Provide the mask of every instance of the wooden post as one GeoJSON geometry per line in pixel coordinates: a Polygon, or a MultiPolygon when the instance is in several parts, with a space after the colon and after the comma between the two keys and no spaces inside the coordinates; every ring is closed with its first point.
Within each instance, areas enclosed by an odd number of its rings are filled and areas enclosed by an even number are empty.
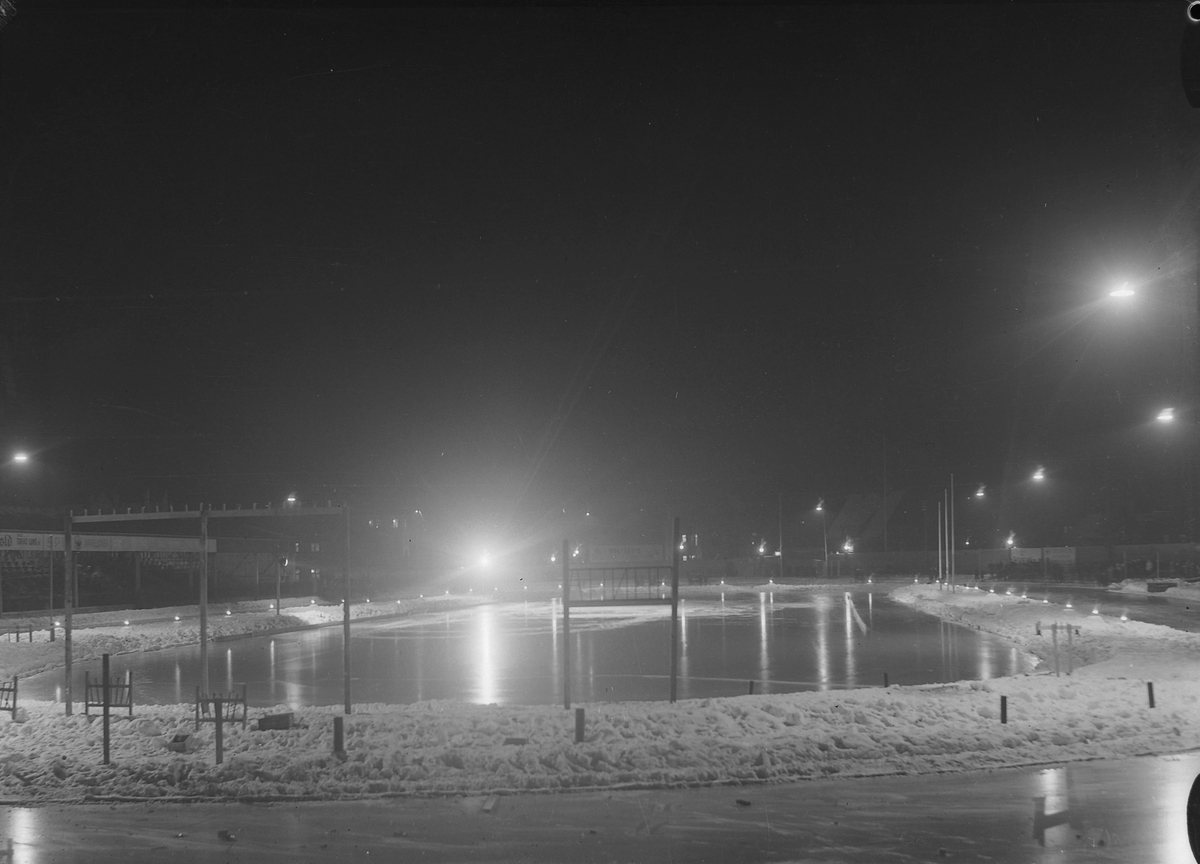
{"type": "Polygon", "coordinates": [[[1073,646],[1073,640],[1072,636],[1074,628],[1072,624],[1068,624],[1067,627],[1068,644],[1067,649],[1067,674],[1070,676],[1073,670],[1072,656],[1073,646]]]}
{"type": "Polygon", "coordinates": [[[568,541],[565,537],[562,542],[561,555],[562,565],[562,576],[563,642],[563,688],[564,708],[569,710],[571,706],[570,683],[570,648],[569,617],[570,597],[568,541]]]}
{"type": "Polygon", "coordinates": [[[334,731],[333,752],[339,754],[344,752],[344,718],[336,715],[333,719],[334,731]]]}
{"type": "Polygon", "coordinates": [[[1147,688],[1149,708],[1153,709],[1155,707],[1155,703],[1153,687],[1153,682],[1147,682],[1147,688]]]}
{"type": "Polygon", "coordinates": [[[220,695],[216,695],[213,699],[215,731],[216,765],[223,763],[223,700],[220,695]]]}
{"type": "Polygon", "coordinates": [[[1001,694],[1000,701],[1000,722],[1003,724],[1007,724],[1007,696],[1001,694]]]}
{"type": "Polygon", "coordinates": [[[275,600],[276,616],[280,616],[281,596],[281,585],[283,564],[281,563],[280,559],[276,559],[275,566],[276,577],[275,582],[275,600]]]}
{"type": "Polygon", "coordinates": [[[575,743],[584,743],[585,719],[585,709],[581,707],[575,710],[575,743]]]}
{"type": "Polygon", "coordinates": [[[49,565],[48,568],[49,573],[48,586],[48,603],[47,608],[50,612],[53,620],[53,614],[54,604],[53,599],[54,569],[54,554],[51,548],[47,553],[49,565]]]}
{"type": "Polygon", "coordinates": [[[135,602],[138,608],[144,607],[144,600],[142,592],[142,582],[141,573],[142,553],[138,552],[132,552],[134,568],[134,582],[135,602]]]}
{"type": "Polygon", "coordinates": [[[344,714],[351,714],[351,659],[350,594],[351,585],[350,568],[350,531],[349,508],[348,503],[343,505],[344,533],[343,556],[344,588],[343,631],[344,687],[344,714]]]}
{"type": "Polygon", "coordinates": [[[1058,629],[1058,624],[1054,622],[1051,626],[1052,635],[1053,651],[1056,678],[1060,674],[1059,669],[1058,639],[1057,635],[1058,629]]]}
{"type": "Polygon", "coordinates": [[[108,765],[110,761],[110,655],[106,652],[102,657],[102,685],[103,689],[102,700],[103,754],[103,764],[108,765]]]}
{"type": "Polygon", "coordinates": [[[260,560],[260,553],[254,553],[255,569],[255,600],[260,599],[260,575],[261,571],[260,560]]]}
{"type": "Polygon", "coordinates": [[[209,691],[209,666],[207,620],[208,604],[208,505],[201,505],[200,512],[200,588],[199,592],[200,642],[200,667],[201,689],[206,695],[209,691]]]}
{"type": "Polygon", "coordinates": [[[74,604],[73,576],[74,570],[72,531],[72,515],[70,511],[65,518],[64,529],[64,648],[65,670],[64,692],[65,712],[69,717],[73,713],[72,682],[72,608],[74,604]]]}
{"type": "Polygon", "coordinates": [[[674,539],[680,535],[680,517],[675,517],[673,521],[672,544],[672,588],[671,611],[671,647],[670,686],[669,698],[671,703],[675,703],[677,696],[678,655],[679,633],[678,607],[679,601],[679,553],[678,544],[674,539]]]}

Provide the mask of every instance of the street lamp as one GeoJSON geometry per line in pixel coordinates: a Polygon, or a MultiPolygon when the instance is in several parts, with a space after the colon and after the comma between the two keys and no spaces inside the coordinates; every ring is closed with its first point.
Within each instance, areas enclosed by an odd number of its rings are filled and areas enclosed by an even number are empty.
{"type": "Polygon", "coordinates": [[[1044,467],[1039,465],[1034,472],[1031,479],[1037,482],[1042,482],[1045,478],[1045,471],[1044,467]]]}
{"type": "Polygon", "coordinates": [[[1165,407],[1156,416],[1156,420],[1161,423],[1166,424],[1172,423],[1175,419],[1174,408],[1170,407],[1165,407]]]}
{"type": "Polygon", "coordinates": [[[1129,298],[1130,297],[1135,296],[1136,292],[1130,287],[1128,281],[1119,287],[1109,292],[1108,296],[1119,299],[1129,298]]]}
{"type": "Polygon", "coordinates": [[[828,558],[828,552],[825,510],[823,506],[823,498],[819,500],[816,510],[821,513],[822,522],[823,544],[823,548],[824,560],[827,568],[828,558]]]}
{"type": "Polygon", "coordinates": [[[30,458],[28,454],[22,451],[14,453],[11,461],[17,464],[27,464],[30,458]]]}

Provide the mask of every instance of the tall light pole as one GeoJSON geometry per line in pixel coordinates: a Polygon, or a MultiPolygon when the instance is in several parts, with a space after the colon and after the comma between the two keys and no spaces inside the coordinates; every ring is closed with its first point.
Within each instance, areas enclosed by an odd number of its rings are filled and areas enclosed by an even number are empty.
{"type": "Polygon", "coordinates": [[[819,500],[816,510],[821,513],[822,523],[823,545],[823,553],[826,576],[827,576],[828,553],[827,542],[826,518],[823,498],[819,500]]]}

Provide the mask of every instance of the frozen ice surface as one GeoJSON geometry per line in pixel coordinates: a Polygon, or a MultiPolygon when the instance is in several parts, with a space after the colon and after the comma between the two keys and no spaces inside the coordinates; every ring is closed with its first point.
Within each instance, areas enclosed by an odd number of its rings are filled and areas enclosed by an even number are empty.
{"type": "MultiPolygon", "coordinates": [[[[235,726],[224,729],[224,763],[215,765],[212,725],[193,731],[192,705],[139,706],[133,719],[113,717],[111,766],[101,765],[101,724],[78,715],[64,716],[61,704],[21,700],[29,720],[17,723],[0,714],[0,795],[10,803],[61,802],[134,799],[289,800],[385,797],[418,794],[637,788],[963,771],[1179,751],[1200,746],[1200,713],[1196,709],[1200,635],[977,591],[944,592],[931,585],[908,585],[893,591],[894,598],[937,615],[1009,638],[1044,661],[1038,674],[951,684],[657,702],[585,704],[585,741],[574,742],[574,715],[557,706],[494,706],[435,700],[405,706],[359,704],[345,721],[345,761],[332,754],[333,720],[342,707],[261,709],[251,716],[292,710],[298,728],[260,732],[235,726]],[[1073,676],[1053,674],[1050,622],[1072,623],[1073,676]],[[173,753],[164,745],[181,732],[196,736],[195,752],[173,753]],[[1006,697],[1007,724],[999,722],[1001,696],[1006,697]],[[1154,683],[1155,708],[1149,707],[1147,680],[1154,683]],[[507,738],[527,739],[525,744],[504,744],[507,738]]],[[[78,632],[79,650],[86,654],[120,639],[123,650],[159,646],[163,640],[150,625],[122,634],[78,632]]],[[[28,644],[0,643],[0,669],[6,677],[29,663],[28,644]]],[[[237,615],[213,623],[236,628],[237,615]]]]}

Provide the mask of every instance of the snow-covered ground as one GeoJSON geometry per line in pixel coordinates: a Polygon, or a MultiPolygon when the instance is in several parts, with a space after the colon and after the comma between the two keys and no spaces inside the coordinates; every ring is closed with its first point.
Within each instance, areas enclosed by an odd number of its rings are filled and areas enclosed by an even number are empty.
{"type": "MultiPolygon", "coordinates": [[[[137,707],[136,717],[112,722],[112,765],[101,764],[101,724],[51,703],[23,702],[23,723],[0,714],[0,796],[10,803],[161,798],[190,799],[338,798],[430,793],[615,788],[959,771],[1200,748],[1200,713],[1196,705],[1200,670],[1200,637],[1162,626],[1114,619],[987,591],[942,592],[937,586],[911,584],[892,591],[899,602],[1008,638],[1042,660],[1038,674],[975,682],[662,702],[585,704],[585,741],[574,743],[575,714],[553,706],[490,706],[440,701],[399,706],[358,704],[345,720],[345,757],[332,753],[334,721],[342,707],[252,709],[250,718],[291,711],[296,728],[273,731],[225,727],[223,764],[215,765],[214,727],[194,730],[192,705],[137,707]],[[1052,623],[1071,624],[1069,677],[1065,626],[1058,631],[1060,676],[1054,674],[1052,623]],[[171,752],[165,745],[178,735],[190,735],[190,752],[171,752]],[[1000,723],[1001,696],[1007,697],[1007,724],[1000,723]],[[1153,681],[1156,707],[1149,708],[1147,681],[1153,681]]],[[[178,644],[188,634],[172,621],[126,628],[92,622],[74,635],[81,656],[178,644]]],[[[0,643],[2,674],[47,667],[62,644],[0,643]]],[[[278,621],[270,610],[213,616],[213,632],[250,632],[278,621]]],[[[291,624],[340,619],[339,607],[283,609],[291,624]]],[[[479,599],[448,597],[392,603],[388,611],[428,608],[425,603],[472,603],[479,599]]],[[[385,604],[372,604],[355,615],[380,614],[385,604]]]]}

